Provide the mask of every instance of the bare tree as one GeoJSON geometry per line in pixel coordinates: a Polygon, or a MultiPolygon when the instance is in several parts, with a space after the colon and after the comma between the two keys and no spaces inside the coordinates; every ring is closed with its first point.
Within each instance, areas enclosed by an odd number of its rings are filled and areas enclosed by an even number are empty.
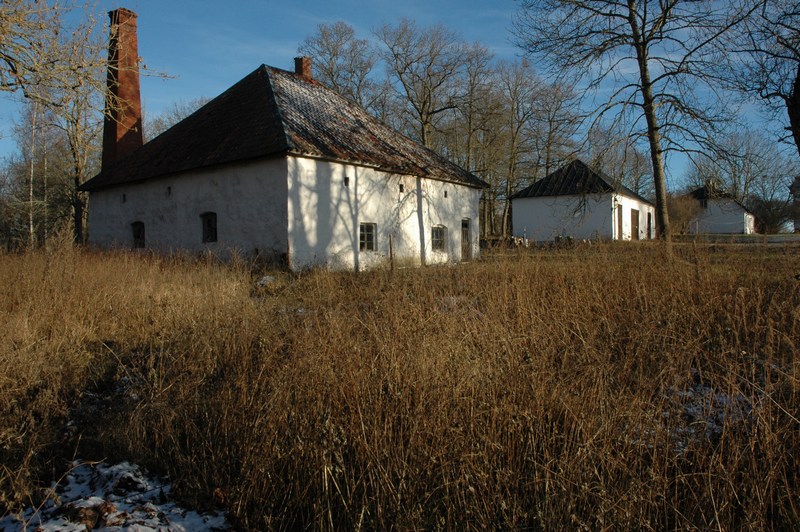
{"type": "Polygon", "coordinates": [[[64,77],[64,86],[53,90],[53,102],[50,107],[55,117],[54,126],[62,130],[68,146],[72,184],[73,229],[75,242],[82,244],[85,240],[85,198],[79,187],[98,169],[99,147],[106,90],[104,81],[106,70],[105,51],[107,41],[96,32],[98,24],[91,11],[87,8],[81,21],[73,28],[65,28],[66,37],[62,41],[65,62],[73,66],[64,77]]]}
{"type": "Polygon", "coordinates": [[[0,90],[7,92],[21,91],[26,97],[40,99],[46,91],[31,90],[32,86],[40,89],[45,82],[49,84],[60,81],[62,70],[65,66],[61,60],[58,37],[61,27],[61,17],[66,8],[47,2],[38,2],[34,0],[4,0],[0,6],[0,81],[0,90]]]}
{"type": "Polygon", "coordinates": [[[572,84],[562,82],[550,83],[540,79],[534,101],[535,109],[535,118],[526,131],[526,135],[531,141],[536,156],[534,170],[529,178],[540,178],[548,175],[574,156],[579,149],[575,137],[583,118],[577,110],[579,103],[572,84]]]}
{"type": "Polygon", "coordinates": [[[174,102],[165,110],[151,119],[147,120],[143,120],[144,130],[144,137],[145,143],[164,132],[196,111],[211,100],[206,97],[200,97],[187,101],[182,101],[174,102]]]}
{"type": "Polygon", "coordinates": [[[438,119],[443,113],[456,107],[456,101],[453,96],[453,85],[463,67],[464,46],[454,33],[439,25],[420,30],[413,21],[404,18],[395,26],[385,24],[374,33],[383,45],[382,56],[392,79],[397,83],[399,93],[403,95],[406,106],[406,112],[411,116],[418,138],[427,148],[432,146],[432,135],[438,119]]]}
{"type": "Polygon", "coordinates": [[[464,65],[461,74],[456,81],[456,85],[454,91],[457,98],[456,116],[460,119],[454,133],[455,140],[463,139],[463,157],[457,161],[470,171],[475,170],[476,137],[481,129],[485,128],[487,115],[497,111],[492,96],[491,83],[493,72],[492,61],[493,57],[487,48],[479,43],[473,43],[466,46],[463,58],[464,65]]]}
{"type": "Polygon", "coordinates": [[[795,0],[742,0],[758,4],[758,8],[737,31],[728,35],[723,45],[734,53],[728,55],[730,59],[721,73],[735,88],[764,100],[773,110],[786,112],[789,135],[800,155],[800,4],[795,0]]]}
{"type": "Polygon", "coordinates": [[[315,33],[304,40],[298,48],[298,53],[312,57],[314,61],[315,78],[332,90],[370,111],[380,99],[382,86],[373,80],[373,72],[376,61],[376,52],[365,39],[358,39],[352,26],[342,21],[338,21],[332,24],[319,24],[315,33]]]}
{"type": "Polygon", "coordinates": [[[496,86],[502,102],[502,123],[506,141],[505,149],[504,198],[504,204],[501,222],[502,236],[507,236],[510,224],[510,203],[508,199],[517,189],[520,168],[526,155],[530,156],[532,149],[529,143],[529,137],[525,134],[535,117],[537,109],[537,97],[540,92],[540,80],[536,77],[527,61],[517,61],[512,63],[503,62],[497,67],[496,86]]]}
{"type": "Polygon", "coordinates": [[[590,129],[588,137],[589,149],[589,159],[593,167],[601,170],[614,179],[617,184],[622,184],[638,194],[652,197],[653,193],[652,184],[652,170],[649,157],[637,147],[635,141],[626,133],[624,128],[605,127],[599,123],[590,129]]]}
{"type": "Polygon", "coordinates": [[[72,2],[42,2],[35,0],[4,0],[0,6],[0,27],[2,34],[0,41],[0,89],[9,92],[20,91],[25,97],[42,103],[53,118],[52,125],[62,130],[68,145],[73,186],[72,199],[74,234],[76,242],[84,241],[85,200],[77,188],[94,172],[96,140],[100,130],[106,85],[105,72],[105,39],[97,36],[97,22],[89,5],[72,2]],[[65,13],[82,14],[77,23],[67,24],[65,13]]]}
{"type": "Polygon", "coordinates": [[[755,183],[766,176],[787,171],[783,166],[785,158],[771,141],[765,135],[750,131],[743,130],[731,133],[720,141],[714,153],[695,158],[689,171],[688,177],[691,182],[697,185],[713,183],[715,187],[726,192],[741,202],[747,202],[754,191],[755,183]]]}
{"type": "Polygon", "coordinates": [[[607,116],[628,117],[626,123],[642,127],[630,133],[647,140],[652,168],[659,236],[670,246],[671,234],[666,199],[665,152],[672,149],[686,150],[707,144],[713,137],[715,123],[721,116],[719,110],[697,97],[697,89],[701,87],[714,88],[709,77],[712,48],[708,45],[745,17],[742,13],[729,14],[713,2],[683,0],[520,0],[520,10],[514,26],[519,46],[541,58],[560,79],[586,80],[596,96],[600,96],[598,89],[605,93],[596,108],[596,120],[607,116]]]}
{"type": "Polygon", "coordinates": [[[72,219],[72,185],[70,181],[70,158],[63,132],[53,126],[55,115],[38,100],[28,100],[23,107],[21,115],[13,130],[19,150],[18,154],[6,159],[1,172],[5,179],[0,191],[0,200],[3,204],[0,225],[0,240],[7,249],[47,245],[49,236],[60,229],[72,219]]]}
{"type": "Polygon", "coordinates": [[[83,30],[92,26],[95,20],[87,20],[78,27],[71,27],[65,22],[66,14],[81,13],[88,16],[91,10],[88,4],[80,4],[75,1],[49,2],[34,0],[3,0],[0,5],[0,91],[12,93],[19,91],[27,98],[37,100],[52,107],[60,102],[50,97],[71,90],[77,85],[92,85],[98,91],[104,91],[105,80],[97,78],[93,67],[100,67],[103,63],[89,64],[84,60],[75,62],[75,50],[87,37],[83,30]]]}
{"type": "Polygon", "coordinates": [[[686,234],[691,232],[693,223],[703,212],[700,202],[687,195],[689,191],[684,189],[683,193],[677,194],[669,194],[667,201],[671,220],[674,225],[674,230],[679,234],[686,234]]]}

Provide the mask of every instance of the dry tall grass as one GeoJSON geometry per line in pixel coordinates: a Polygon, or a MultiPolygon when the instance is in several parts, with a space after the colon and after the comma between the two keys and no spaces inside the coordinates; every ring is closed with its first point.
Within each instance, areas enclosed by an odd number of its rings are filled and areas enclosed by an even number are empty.
{"type": "Polygon", "coordinates": [[[272,286],[256,288],[251,267],[123,254],[99,254],[63,249],[53,254],[0,255],[0,305],[4,334],[0,342],[0,505],[13,509],[40,496],[36,487],[59,471],[75,452],[86,458],[126,458],[169,471],[182,497],[200,506],[223,504],[242,528],[493,528],[783,528],[800,523],[800,365],[797,356],[800,333],[800,286],[797,249],[678,248],[684,260],[663,262],[656,248],[643,245],[497,255],[470,265],[355,274],[314,272],[298,276],[279,274],[272,286]]]}

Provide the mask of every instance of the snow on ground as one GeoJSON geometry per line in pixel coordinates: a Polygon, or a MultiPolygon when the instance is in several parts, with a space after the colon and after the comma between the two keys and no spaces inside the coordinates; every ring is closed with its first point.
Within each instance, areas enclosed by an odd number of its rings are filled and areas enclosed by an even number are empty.
{"type": "Polygon", "coordinates": [[[125,462],[114,465],[103,463],[88,463],[77,461],[61,481],[52,485],[52,494],[40,509],[27,508],[21,516],[6,516],[0,520],[0,532],[8,532],[22,530],[42,532],[75,532],[89,530],[146,532],[151,531],[219,531],[231,529],[223,514],[200,514],[180,508],[170,500],[171,486],[163,480],[147,476],[138,466],[125,462]]]}

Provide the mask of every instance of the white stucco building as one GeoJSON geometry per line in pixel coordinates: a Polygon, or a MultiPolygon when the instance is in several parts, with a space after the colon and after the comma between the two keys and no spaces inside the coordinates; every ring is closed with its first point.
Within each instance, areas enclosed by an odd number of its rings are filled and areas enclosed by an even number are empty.
{"type": "Polygon", "coordinates": [[[484,181],[392,129],[312,79],[309,58],[297,58],[294,72],[262,65],[231,88],[158,137],[112,163],[81,188],[89,192],[89,243],[102,247],[142,247],[162,251],[210,252],[223,256],[233,252],[272,258],[294,270],[315,266],[359,270],[394,261],[399,264],[430,264],[469,260],[479,254],[479,200],[484,181]]]}
{"type": "Polygon", "coordinates": [[[560,237],[571,237],[575,239],[634,240],[651,239],[655,237],[655,210],[653,204],[622,185],[614,185],[612,179],[601,172],[594,171],[581,161],[577,159],[512,196],[512,227],[514,236],[536,242],[548,242],[560,237]]]}
{"type": "Polygon", "coordinates": [[[794,218],[792,222],[792,227],[790,228],[790,232],[800,233],[800,176],[796,176],[789,188],[792,199],[794,212],[794,218]]]}
{"type": "Polygon", "coordinates": [[[755,216],[732,196],[725,192],[707,185],[696,188],[687,195],[698,202],[701,208],[699,214],[690,222],[689,229],[691,233],[697,234],[701,233],[720,234],[755,234],[755,216]]]}

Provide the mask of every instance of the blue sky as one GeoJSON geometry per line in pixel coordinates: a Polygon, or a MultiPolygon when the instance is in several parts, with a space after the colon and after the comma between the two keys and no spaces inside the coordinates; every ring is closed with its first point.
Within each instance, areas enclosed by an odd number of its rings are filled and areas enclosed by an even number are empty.
{"type": "MultiPolygon", "coordinates": [[[[353,26],[359,38],[372,39],[372,30],[386,22],[393,23],[404,17],[412,18],[422,27],[439,23],[457,32],[467,41],[478,41],[491,49],[498,58],[512,58],[520,53],[511,42],[509,29],[516,7],[514,0],[331,0],[283,1],[231,0],[227,3],[216,0],[130,0],[126,2],[99,0],[96,7],[102,22],[108,21],[105,12],[123,6],[136,12],[138,17],[139,53],[148,69],[166,74],[171,78],[143,77],[141,90],[145,116],[155,116],[175,102],[216,96],[262,64],[292,70],[299,43],[315,31],[318,24],[342,20],[353,26]]],[[[16,113],[16,106],[6,93],[0,95],[0,158],[16,151],[16,146],[10,132],[16,113]]]]}
{"type": "MultiPolygon", "coordinates": [[[[97,0],[99,24],[107,21],[106,12],[124,6],[138,13],[139,53],[149,70],[166,74],[168,78],[147,75],[142,78],[142,101],[146,118],[158,115],[174,103],[218,95],[263,63],[280,68],[292,69],[298,46],[321,23],[331,23],[342,20],[353,26],[359,38],[372,39],[372,30],[385,23],[395,23],[402,17],[413,19],[421,27],[441,24],[459,34],[465,41],[483,43],[500,59],[512,59],[522,54],[513,44],[510,30],[517,7],[515,0],[309,0],[305,1],[207,0],[97,0]]],[[[7,94],[0,94],[0,159],[16,151],[11,129],[17,113],[16,105],[7,94]]],[[[686,168],[686,157],[674,156],[668,160],[668,185],[678,185],[686,168]]]]}
{"type": "Polygon", "coordinates": [[[512,0],[433,0],[371,1],[357,0],[285,2],[245,0],[233,0],[226,5],[216,0],[199,0],[191,2],[168,0],[132,0],[125,4],[105,0],[100,3],[106,11],[122,5],[137,12],[138,18],[140,54],[148,67],[176,77],[168,80],[149,78],[142,81],[143,103],[147,112],[156,113],[174,101],[216,96],[263,63],[280,68],[292,69],[298,45],[321,24],[342,20],[354,27],[358,37],[372,39],[371,31],[385,22],[394,22],[403,17],[414,18],[421,27],[439,23],[457,32],[466,40],[483,42],[499,57],[512,57],[519,52],[510,42],[509,29],[516,5],[512,0]]]}

